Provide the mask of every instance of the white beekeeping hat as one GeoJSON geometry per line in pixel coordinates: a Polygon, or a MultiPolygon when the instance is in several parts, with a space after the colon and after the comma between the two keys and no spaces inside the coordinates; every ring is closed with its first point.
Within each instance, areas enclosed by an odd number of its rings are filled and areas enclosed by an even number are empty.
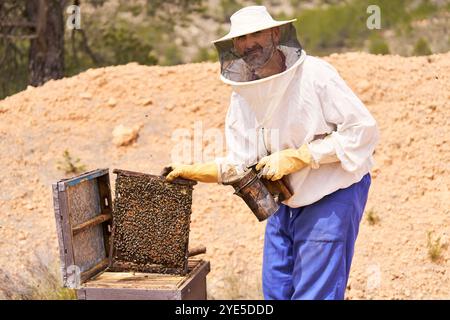
{"type": "Polygon", "coordinates": [[[259,31],[288,24],[297,20],[295,19],[284,21],[278,21],[274,20],[268,12],[265,6],[248,6],[237,11],[230,17],[231,25],[229,33],[221,38],[213,41],[213,43],[230,40],[233,38],[259,31]]]}

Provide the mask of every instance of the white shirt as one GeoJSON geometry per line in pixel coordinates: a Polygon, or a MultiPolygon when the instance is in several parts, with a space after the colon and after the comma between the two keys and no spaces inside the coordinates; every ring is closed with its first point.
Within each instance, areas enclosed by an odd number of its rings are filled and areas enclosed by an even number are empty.
{"type": "Polygon", "coordinates": [[[379,138],[379,134],[376,122],[367,109],[330,64],[321,59],[306,55],[303,50],[300,60],[282,73],[266,78],[249,82],[236,82],[221,76],[222,80],[233,87],[230,103],[225,122],[225,133],[227,145],[227,157],[215,159],[219,169],[219,184],[223,174],[231,165],[243,168],[254,164],[266,155],[289,148],[298,148],[306,142],[314,160],[314,164],[287,176],[287,182],[294,195],[283,203],[291,207],[298,207],[310,204],[339,189],[347,187],[359,181],[373,166],[373,153],[379,138]]]}

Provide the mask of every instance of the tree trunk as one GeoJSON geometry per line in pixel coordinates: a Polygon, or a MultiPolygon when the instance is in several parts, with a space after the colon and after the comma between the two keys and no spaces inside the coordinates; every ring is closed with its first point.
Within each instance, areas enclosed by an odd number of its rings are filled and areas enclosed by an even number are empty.
{"type": "Polygon", "coordinates": [[[30,40],[29,61],[28,65],[29,75],[29,84],[36,86],[41,85],[51,79],[58,79],[64,77],[64,24],[63,13],[65,0],[27,0],[26,11],[28,18],[31,22],[36,23],[36,28],[37,38],[30,40]]]}

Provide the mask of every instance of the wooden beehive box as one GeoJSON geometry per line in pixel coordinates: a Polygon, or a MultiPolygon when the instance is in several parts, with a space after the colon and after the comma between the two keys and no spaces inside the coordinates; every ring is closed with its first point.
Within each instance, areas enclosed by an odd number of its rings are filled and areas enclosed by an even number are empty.
{"type": "Polygon", "coordinates": [[[189,258],[187,265],[187,273],[178,275],[141,272],[128,272],[124,270],[110,269],[112,258],[113,244],[111,235],[113,223],[113,210],[108,169],[98,169],[73,178],[61,180],[53,184],[53,195],[55,215],[59,244],[63,285],[70,288],[75,288],[79,299],[173,299],[177,300],[192,299],[206,299],[206,276],[210,271],[210,262],[198,259],[189,258]]]}

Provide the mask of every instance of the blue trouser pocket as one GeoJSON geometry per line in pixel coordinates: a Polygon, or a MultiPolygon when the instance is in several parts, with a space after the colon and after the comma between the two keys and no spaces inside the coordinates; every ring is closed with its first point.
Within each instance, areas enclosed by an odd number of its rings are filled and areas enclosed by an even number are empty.
{"type": "Polygon", "coordinates": [[[298,208],[291,208],[284,205],[273,215],[267,221],[264,245],[263,272],[263,292],[266,299],[343,299],[361,218],[367,199],[368,190],[370,185],[370,177],[367,173],[361,181],[347,188],[339,190],[310,205],[298,208]]]}

